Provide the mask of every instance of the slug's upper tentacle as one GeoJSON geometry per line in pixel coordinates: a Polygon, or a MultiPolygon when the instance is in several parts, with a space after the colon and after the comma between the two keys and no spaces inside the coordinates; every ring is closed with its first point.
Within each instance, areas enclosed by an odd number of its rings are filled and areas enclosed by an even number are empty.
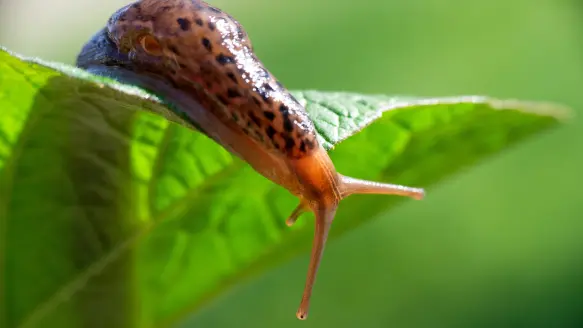
{"type": "Polygon", "coordinates": [[[202,1],[194,0],[143,0],[122,8],[111,17],[107,25],[108,35],[122,53],[126,53],[135,68],[160,76],[178,88],[192,92],[203,105],[225,122],[234,126],[269,150],[282,153],[291,158],[299,158],[308,155],[319,147],[314,127],[304,109],[297,101],[264,67],[255,55],[246,32],[234,18],[202,1]]]}

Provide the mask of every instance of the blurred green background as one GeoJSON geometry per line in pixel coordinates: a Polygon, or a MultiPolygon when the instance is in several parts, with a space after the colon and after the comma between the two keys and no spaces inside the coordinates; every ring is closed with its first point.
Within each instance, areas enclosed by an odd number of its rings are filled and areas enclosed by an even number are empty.
{"type": "MultiPolygon", "coordinates": [[[[457,0],[365,0],[360,2],[331,0],[217,0],[210,2],[235,16],[246,28],[262,61],[289,88],[427,96],[482,94],[498,97],[556,101],[572,106],[578,114],[571,124],[525,143],[432,189],[424,202],[408,202],[389,215],[382,216],[329,244],[315,291],[310,319],[299,323],[294,315],[303,285],[308,259],[308,253],[224,293],[182,323],[183,327],[465,327],[583,327],[583,110],[583,4],[576,0],[499,0],[479,1],[457,0]]],[[[130,1],[114,0],[2,0],[0,7],[0,44],[19,53],[72,64],[80,47],[106,20],[112,12],[130,1]]]]}

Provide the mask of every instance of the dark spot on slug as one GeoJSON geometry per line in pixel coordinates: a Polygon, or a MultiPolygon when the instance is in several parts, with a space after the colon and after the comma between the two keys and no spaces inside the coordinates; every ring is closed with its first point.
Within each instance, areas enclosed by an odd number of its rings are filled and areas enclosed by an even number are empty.
{"type": "Polygon", "coordinates": [[[212,46],[210,40],[207,38],[202,38],[202,43],[203,45],[208,51],[212,51],[212,46]]]}
{"type": "Polygon", "coordinates": [[[283,126],[285,130],[285,131],[290,132],[294,131],[293,130],[293,124],[289,117],[288,116],[284,116],[283,119],[283,126]]]}
{"type": "Polygon", "coordinates": [[[261,127],[261,123],[260,119],[256,116],[254,112],[250,111],[248,114],[250,118],[256,126],[261,127]]]}
{"type": "Polygon", "coordinates": [[[268,103],[269,105],[271,102],[271,100],[267,94],[267,93],[263,88],[259,88],[255,90],[258,95],[260,95],[264,102],[268,103]]]}
{"type": "Polygon", "coordinates": [[[222,65],[227,65],[225,64],[233,63],[234,61],[233,57],[227,56],[221,53],[216,58],[217,62],[222,65]]]}
{"type": "Polygon", "coordinates": [[[272,140],[275,139],[273,138],[276,132],[276,131],[270,124],[266,129],[266,133],[268,137],[272,140]]]}
{"type": "Polygon", "coordinates": [[[289,108],[283,104],[281,104],[279,108],[280,113],[284,116],[288,116],[289,114],[289,108]]]}
{"type": "Polygon", "coordinates": [[[198,17],[195,21],[195,23],[199,26],[203,26],[203,20],[199,18],[198,17]]]}
{"type": "Polygon", "coordinates": [[[316,144],[311,140],[307,138],[303,140],[306,142],[305,143],[308,148],[308,149],[313,150],[315,148],[316,144]]]}
{"type": "Polygon", "coordinates": [[[302,140],[300,144],[300,147],[299,148],[301,152],[305,152],[306,150],[306,145],[304,140],[302,140]]]}
{"type": "Polygon", "coordinates": [[[275,149],[280,149],[280,147],[276,139],[270,139],[271,143],[275,149]]]}
{"type": "Polygon", "coordinates": [[[265,88],[265,89],[270,91],[274,91],[274,90],[269,83],[265,83],[263,84],[263,88],[265,88]]]}
{"type": "Polygon", "coordinates": [[[184,18],[179,18],[178,17],[177,22],[182,30],[184,31],[188,31],[190,28],[191,23],[188,19],[184,18]]]}
{"type": "Polygon", "coordinates": [[[241,95],[239,91],[235,89],[231,88],[228,88],[227,93],[228,97],[230,98],[234,98],[241,97],[241,95]]]}
{"type": "Polygon", "coordinates": [[[237,28],[237,36],[240,40],[244,40],[245,37],[245,33],[243,31],[240,26],[238,27],[237,28]]]}
{"type": "Polygon", "coordinates": [[[180,68],[184,69],[188,67],[188,66],[183,63],[179,63],[180,68]]]}
{"type": "Polygon", "coordinates": [[[164,11],[168,11],[173,7],[169,6],[164,6],[160,8],[162,9],[160,10],[164,11]]]}
{"type": "Polygon", "coordinates": [[[284,89],[284,87],[280,81],[276,81],[277,86],[282,89],[284,89]]]}
{"type": "Polygon", "coordinates": [[[268,120],[273,121],[275,117],[275,114],[273,112],[269,111],[263,111],[264,116],[268,119],[268,120]]]}
{"type": "Polygon", "coordinates": [[[228,72],[227,75],[232,81],[236,83],[238,82],[236,77],[234,73],[230,72],[228,72]]]}
{"type": "Polygon", "coordinates": [[[208,28],[212,31],[214,31],[216,27],[215,23],[212,22],[208,22],[208,28]]]}
{"type": "Polygon", "coordinates": [[[239,116],[234,112],[232,112],[231,116],[233,120],[233,121],[238,122],[239,120],[239,116]]]}
{"type": "Polygon", "coordinates": [[[208,9],[213,12],[218,14],[222,13],[220,9],[216,8],[217,7],[208,6],[208,9]]]}
{"type": "Polygon", "coordinates": [[[223,96],[219,95],[218,94],[217,98],[223,105],[227,106],[228,104],[227,98],[226,100],[223,96]]]}
{"type": "Polygon", "coordinates": [[[170,51],[172,51],[174,54],[179,55],[180,55],[179,51],[175,45],[169,45],[168,47],[170,51]]]}
{"type": "Polygon", "coordinates": [[[282,135],[285,141],[285,147],[287,151],[292,150],[295,145],[295,142],[293,138],[288,135],[282,135]]]}

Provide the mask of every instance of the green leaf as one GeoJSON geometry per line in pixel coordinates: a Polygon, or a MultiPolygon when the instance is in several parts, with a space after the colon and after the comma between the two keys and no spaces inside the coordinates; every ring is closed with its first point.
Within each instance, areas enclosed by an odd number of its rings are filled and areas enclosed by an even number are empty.
{"type": "MultiPolygon", "coordinates": [[[[170,324],[242,279],[269,268],[310,248],[313,229],[310,217],[303,218],[291,229],[283,222],[297,203],[293,196],[254,172],[251,168],[200,133],[159,99],[136,87],[128,86],[68,66],[25,59],[0,49],[0,211],[0,327],[146,327],[170,324]]],[[[303,103],[314,121],[321,138],[341,174],[362,178],[426,187],[526,137],[556,125],[569,111],[557,105],[474,97],[426,99],[309,91],[296,91],[295,96],[303,103]]],[[[403,198],[382,196],[354,196],[341,204],[331,235],[338,235],[396,206],[403,198]]]]}

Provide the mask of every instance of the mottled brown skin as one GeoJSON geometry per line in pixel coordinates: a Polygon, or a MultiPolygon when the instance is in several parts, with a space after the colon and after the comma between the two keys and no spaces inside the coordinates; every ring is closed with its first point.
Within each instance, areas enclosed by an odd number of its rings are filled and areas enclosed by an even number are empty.
{"type": "Polygon", "coordinates": [[[138,44],[142,35],[153,35],[160,48],[156,61],[144,60],[144,69],[167,77],[179,88],[192,90],[208,109],[223,119],[235,122],[244,133],[258,142],[266,149],[278,151],[291,158],[301,158],[315,151],[318,146],[313,125],[302,107],[264,67],[254,54],[248,36],[236,20],[223,12],[201,1],[167,0],[137,2],[122,9],[112,16],[107,27],[110,36],[120,49],[132,53],[138,62],[148,53],[138,44]]]}
{"type": "Polygon", "coordinates": [[[78,58],[78,66],[91,70],[101,66],[124,69],[172,87],[163,89],[172,94],[176,103],[188,114],[188,118],[210,137],[227,149],[247,162],[258,172],[287,189],[300,199],[300,203],[287,220],[288,225],[292,225],[303,212],[312,211],[316,218],[315,236],[306,284],[297,317],[304,320],[307,316],[311,292],[330,227],[340,201],[351,194],[376,194],[399,195],[422,199],[424,192],[420,189],[355,179],[338,174],[330,158],[318,142],[314,126],[305,110],[283,86],[268,72],[254,54],[247,34],[235,19],[218,9],[198,0],[142,0],[120,9],[109,19],[106,29],[94,37],[84,48],[78,58]]]}

